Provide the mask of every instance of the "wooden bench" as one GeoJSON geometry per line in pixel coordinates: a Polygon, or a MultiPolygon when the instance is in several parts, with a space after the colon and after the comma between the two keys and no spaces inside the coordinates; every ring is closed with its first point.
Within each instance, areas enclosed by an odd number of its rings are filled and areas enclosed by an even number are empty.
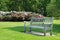
{"type": "MultiPolygon", "coordinates": [[[[46,35],[46,31],[49,30],[50,30],[50,35],[52,35],[52,31],[53,21],[54,18],[52,17],[48,17],[40,18],[36,18],[32,17],[31,19],[29,28],[30,28],[29,32],[33,31],[32,30],[32,28],[39,28],[44,30],[44,37],[46,35]]],[[[24,21],[24,32],[26,32],[26,21],[24,21]]]]}

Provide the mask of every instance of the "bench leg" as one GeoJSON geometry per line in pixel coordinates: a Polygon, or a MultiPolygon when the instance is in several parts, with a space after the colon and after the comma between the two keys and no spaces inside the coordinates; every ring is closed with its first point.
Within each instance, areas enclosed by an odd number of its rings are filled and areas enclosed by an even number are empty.
{"type": "Polygon", "coordinates": [[[24,32],[26,32],[26,27],[24,27],[24,32]]]}
{"type": "Polygon", "coordinates": [[[51,25],[50,34],[51,37],[52,35],[52,26],[54,25],[51,25]]]}
{"type": "Polygon", "coordinates": [[[46,28],[44,26],[44,36],[46,36],[46,28]]]}
{"type": "Polygon", "coordinates": [[[52,30],[50,30],[50,34],[52,37],[52,30]]]}
{"type": "Polygon", "coordinates": [[[46,36],[46,31],[44,31],[44,36],[46,36]]]}
{"type": "Polygon", "coordinates": [[[24,21],[24,32],[26,32],[26,21],[24,21]]]}
{"type": "Polygon", "coordinates": [[[52,27],[50,30],[50,34],[52,37],[52,27]]]}
{"type": "Polygon", "coordinates": [[[31,28],[31,26],[29,32],[33,31],[31,29],[31,28]]]}

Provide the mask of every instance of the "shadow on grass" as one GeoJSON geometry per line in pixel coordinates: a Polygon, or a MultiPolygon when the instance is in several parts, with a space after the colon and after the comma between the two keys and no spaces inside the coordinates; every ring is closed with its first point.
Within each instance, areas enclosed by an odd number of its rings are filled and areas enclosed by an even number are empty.
{"type": "MultiPolygon", "coordinates": [[[[24,32],[24,26],[18,26],[14,27],[8,27],[3,29],[7,29],[20,32],[24,32]]],[[[60,33],[60,25],[58,24],[54,24],[53,27],[53,33],[60,33]]],[[[27,27],[28,32],[29,30],[29,28],[27,27]]],[[[39,29],[34,29],[37,30],[39,29]]]]}
{"type": "Polygon", "coordinates": [[[22,26],[18,26],[14,27],[8,27],[3,29],[7,29],[20,32],[24,32],[24,27],[22,26]]]}
{"type": "Polygon", "coordinates": [[[60,33],[60,24],[54,24],[53,27],[53,32],[60,33]]]}

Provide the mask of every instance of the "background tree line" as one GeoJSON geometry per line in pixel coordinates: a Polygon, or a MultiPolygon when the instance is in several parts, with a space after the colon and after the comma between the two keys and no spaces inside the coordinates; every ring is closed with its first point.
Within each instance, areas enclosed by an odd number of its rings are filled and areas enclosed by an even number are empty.
{"type": "Polygon", "coordinates": [[[0,11],[27,11],[39,13],[44,14],[42,15],[51,16],[60,17],[60,0],[0,0],[0,11]],[[41,9],[43,6],[43,10],[41,9]],[[45,13],[41,13],[43,11],[45,13]]]}

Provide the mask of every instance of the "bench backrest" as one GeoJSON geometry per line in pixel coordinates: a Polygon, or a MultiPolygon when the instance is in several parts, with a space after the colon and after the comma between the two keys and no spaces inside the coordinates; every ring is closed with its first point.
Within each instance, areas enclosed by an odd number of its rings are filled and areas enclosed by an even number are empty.
{"type": "Polygon", "coordinates": [[[41,18],[36,18],[32,17],[31,20],[30,26],[44,26],[44,23],[47,24],[45,23],[49,24],[53,24],[53,17],[49,17],[41,18]]]}
{"type": "Polygon", "coordinates": [[[51,23],[52,24],[53,23],[53,19],[55,18],[52,17],[45,17],[44,20],[45,18],[44,22],[47,23],[51,23]]]}

